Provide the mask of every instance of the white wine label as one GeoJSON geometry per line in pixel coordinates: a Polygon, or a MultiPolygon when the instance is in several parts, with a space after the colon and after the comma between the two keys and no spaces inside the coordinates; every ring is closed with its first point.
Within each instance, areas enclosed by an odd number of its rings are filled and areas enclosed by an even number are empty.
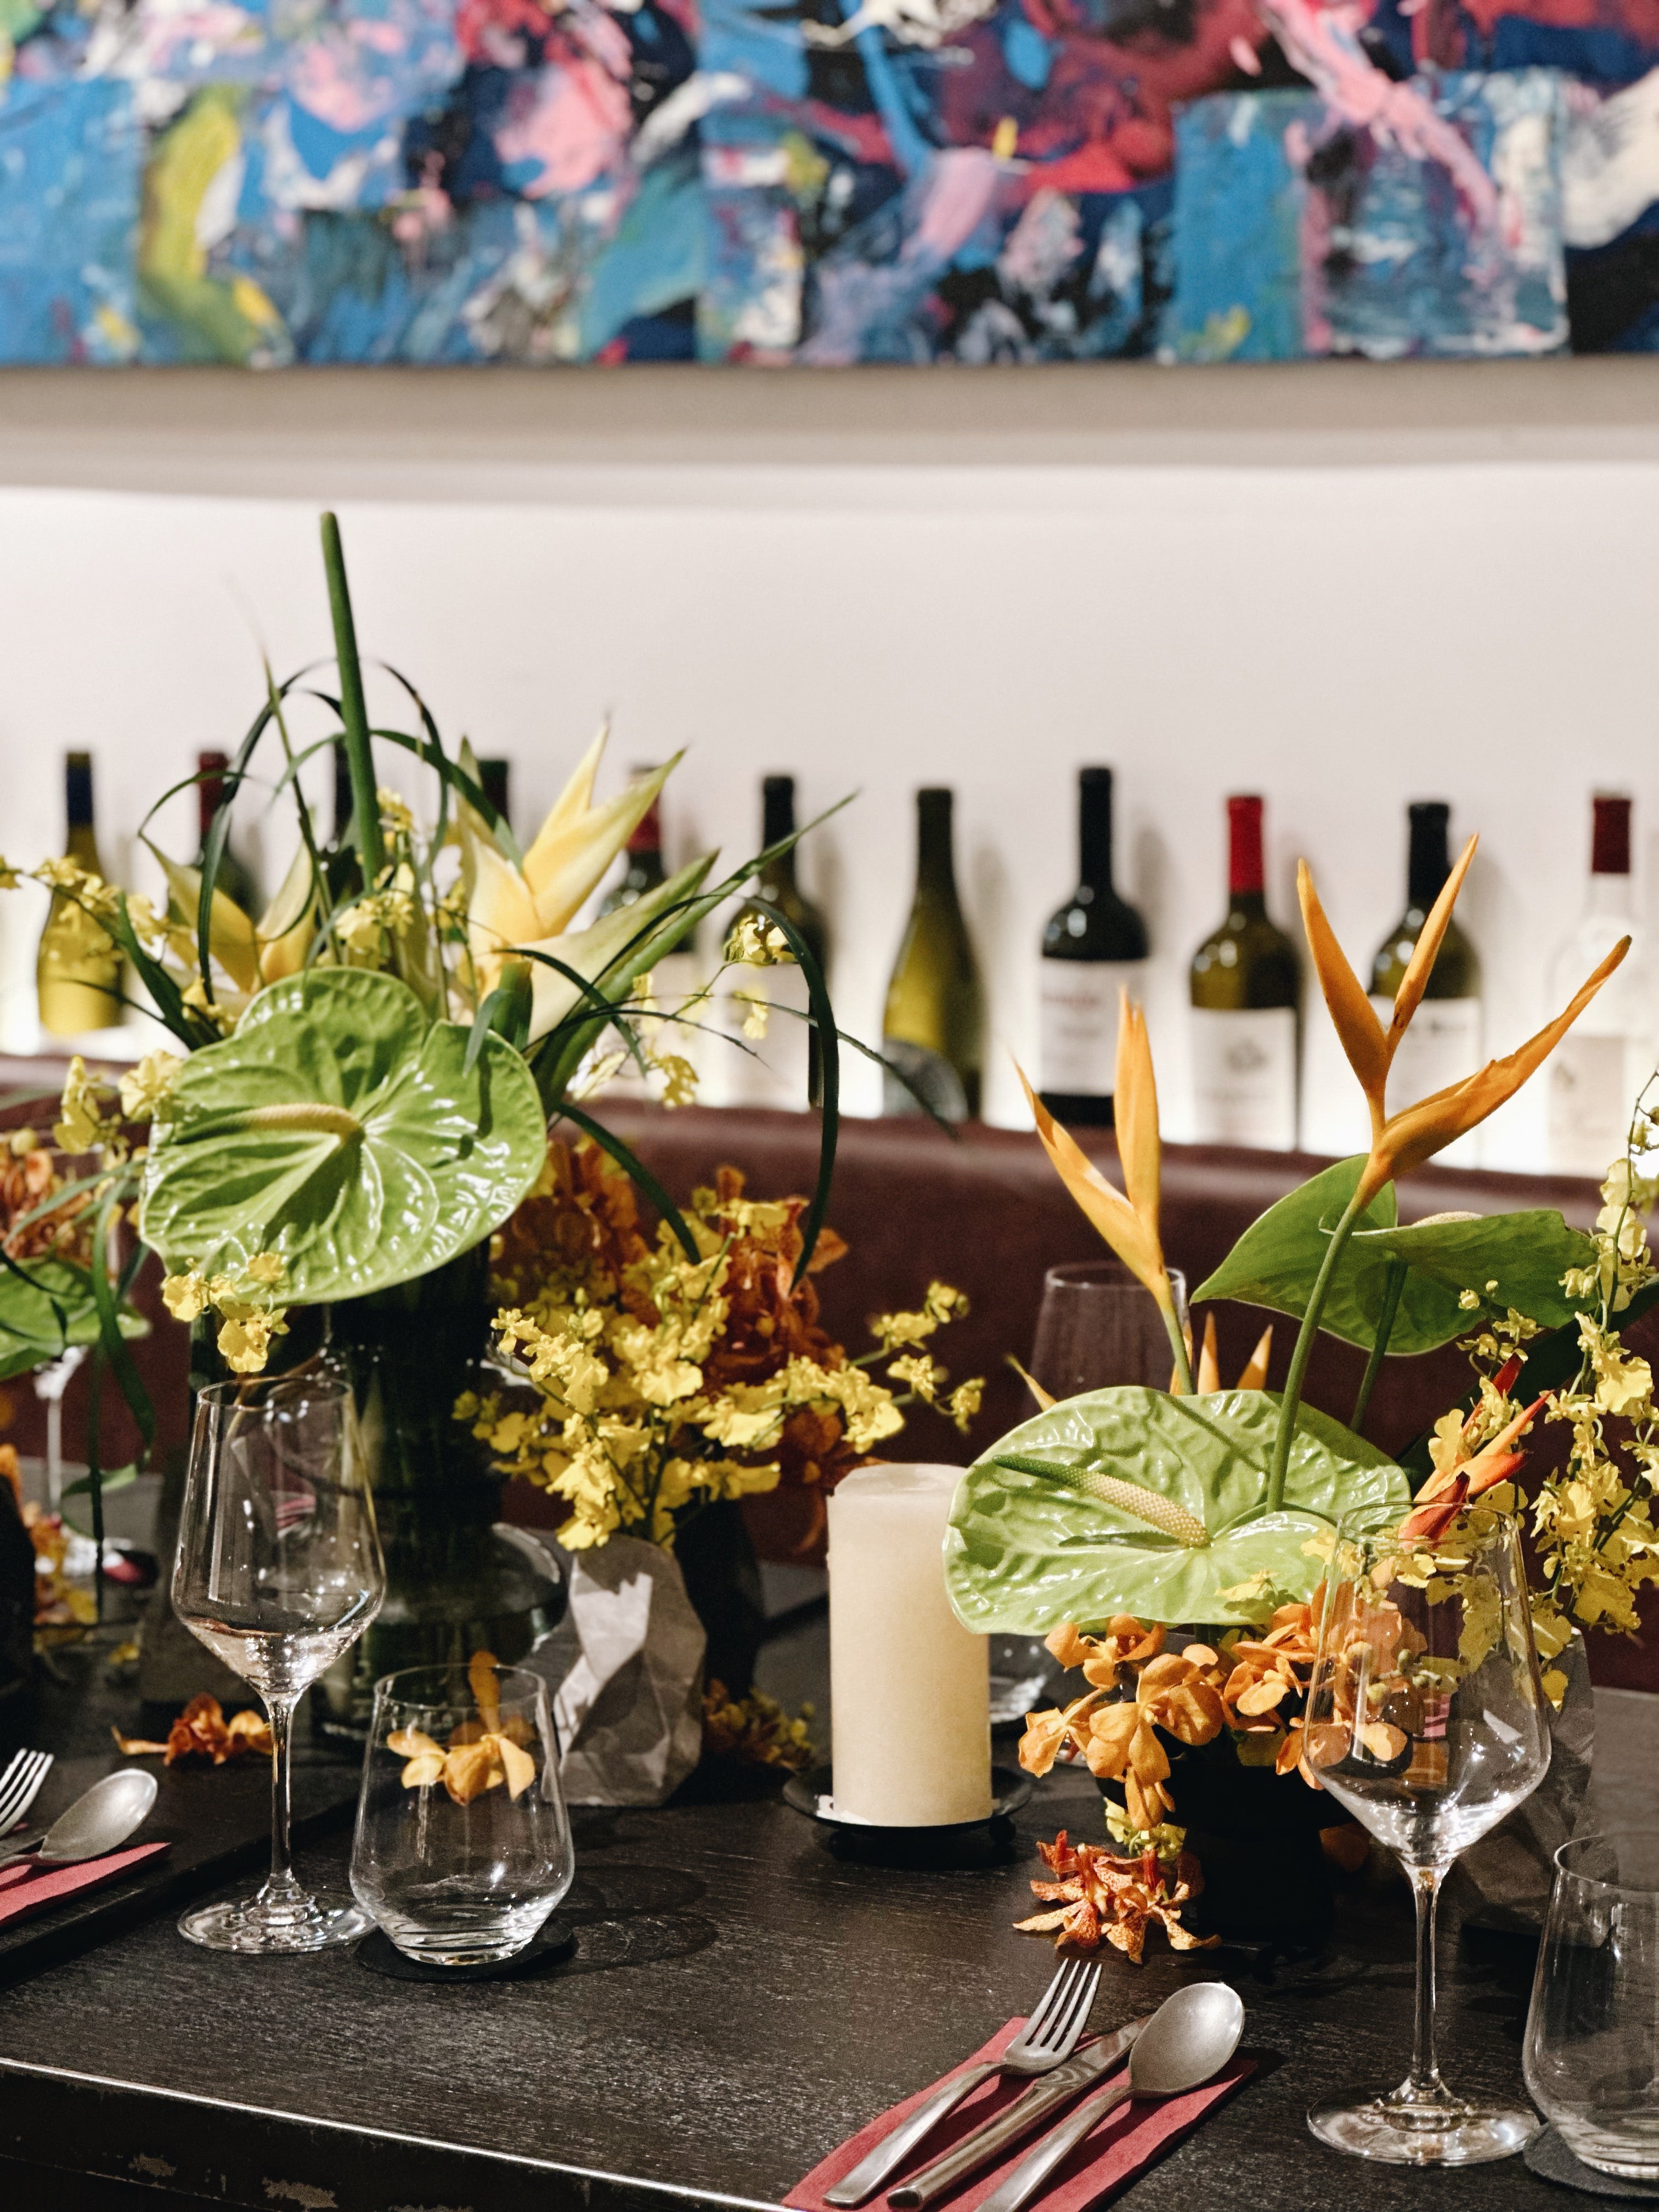
{"type": "Polygon", "coordinates": [[[1043,1092],[1109,1097],[1115,1091],[1120,990],[1126,987],[1137,1000],[1144,995],[1145,962],[1088,962],[1042,957],[1039,963],[1039,1087],[1043,1092]]]}
{"type": "MultiPolygon", "coordinates": [[[[1468,1078],[1480,1068],[1482,1054],[1481,1001],[1475,997],[1422,1000],[1397,1050],[1389,1077],[1386,1103],[1390,1115],[1468,1078]]],[[[1479,1165],[1480,1137],[1478,1129],[1460,1139],[1437,1157],[1441,1164],[1467,1167],[1479,1165]]],[[[1393,1000],[1386,996],[1373,995],[1370,1002],[1386,1030],[1393,1017],[1393,1000]]]]}
{"type": "Polygon", "coordinates": [[[713,1047],[720,1064],[712,1090],[725,1104],[805,1110],[808,1105],[810,1032],[804,1017],[810,1004],[805,976],[798,963],[792,960],[770,966],[738,964],[727,967],[716,987],[723,1039],[713,1047]]]}
{"type": "Polygon", "coordinates": [[[1289,1008],[1234,1010],[1192,1009],[1192,1036],[1196,1141],[1285,1151],[1294,1149],[1297,1137],[1297,1032],[1295,1011],[1289,1008]]]}
{"type": "Polygon", "coordinates": [[[1575,1027],[1561,1040],[1547,1063],[1549,1164],[1555,1171],[1604,1177],[1610,1164],[1625,1152],[1637,1091],[1652,1063],[1639,1041],[1619,1036],[1585,1035],[1575,1027]]]}

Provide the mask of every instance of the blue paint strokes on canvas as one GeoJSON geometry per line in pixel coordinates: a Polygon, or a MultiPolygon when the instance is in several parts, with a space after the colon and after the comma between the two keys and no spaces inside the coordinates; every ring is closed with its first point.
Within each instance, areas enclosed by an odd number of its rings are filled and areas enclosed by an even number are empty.
{"type": "Polygon", "coordinates": [[[138,212],[142,147],[130,86],[119,81],[60,79],[34,84],[13,79],[0,103],[0,360],[7,363],[115,362],[132,357],[138,343],[135,321],[133,242],[138,212]]]}

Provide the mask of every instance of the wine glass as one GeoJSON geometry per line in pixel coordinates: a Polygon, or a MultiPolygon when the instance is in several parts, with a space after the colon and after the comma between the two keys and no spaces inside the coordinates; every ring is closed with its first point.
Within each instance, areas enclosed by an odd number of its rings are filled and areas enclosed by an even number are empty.
{"type": "MultiPolygon", "coordinates": [[[[1032,1377],[1052,1398],[1063,1399],[1100,1388],[1128,1383],[1167,1389],[1175,1362],[1166,1327],[1154,1297],[1121,1261],[1109,1259],[1056,1266],[1047,1271],[1030,1364],[1032,1377]]],[[[1042,1638],[1000,1634],[989,1638],[991,1717],[995,1726],[1018,1720],[1046,1696],[1057,1668],[1042,1638]]],[[[1185,1277],[1172,1269],[1170,1277],[1179,1318],[1186,1325],[1185,1277]]]]}
{"type": "Polygon", "coordinates": [[[1370,2158],[1419,2165],[1465,2164],[1505,2157],[1522,2148],[1540,2124],[1529,2109],[1479,2106],[1457,2096],[1441,2081],[1434,2051],[1435,1924],[1439,1887],[1455,1857],[1527,1798],[1547,1771],[1551,1745],[1531,1629],[1518,1526],[1514,1516],[1477,1504],[1431,1538],[1402,1537],[1401,1509],[1359,1512],[1340,1521],[1323,1598],[1319,1653],[1307,1703],[1304,1748],[1310,1765],[1333,1796],[1400,1857],[1412,1885],[1417,1912],[1415,2041],[1410,2072],[1395,2090],[1329,2102],[1309,2112],[1313,2134],[1338,2148],[1370,2158]]]}
{"type": "Polygon", "coordinates": [[[386,1577],[349,1385],[335,1376],[306,1370],[274,1378],[252,1378],[205,1387],[198,1395],[172,1593],[175,1612],[194,1635],[258,1692],[269,1714],[273,1743],[271,1866],[269,1880],[252,1899],[203,1907],[180,1918],[180,1933],[207,1948],[258,1953],[307,1952],[356,1937],[372,1924],[361,1911],[307,1895],[292,1875],[289,1838],[289,1753],[292,1716],[303,1691],[355,1641],[380,1607],[386,1577]]]}

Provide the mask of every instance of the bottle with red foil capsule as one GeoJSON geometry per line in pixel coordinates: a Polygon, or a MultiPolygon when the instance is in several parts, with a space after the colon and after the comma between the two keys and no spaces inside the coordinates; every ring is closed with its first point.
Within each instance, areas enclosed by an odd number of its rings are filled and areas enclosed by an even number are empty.
{"type": "Polygon", "coordinates": [[[1189,972],[1194,1134],[1197,1142],[1276,1150],[1294,1150],[1297,1131],[1300,967],[1295,945],[1267,915],[1263,866],[1262,799],[1249,794],[1228,798],[1230,852],[1228,908],[1225,918],[1195,952],[1189,972]]]}
{"type": "MultiPolygon", "coordinates": [[[[224,804],[223,780],[231,763],[224,751],[212,750],[198,753],[198,782],[199,843],[198,866],[203,865],[209,836],[216,817],[224,804]]],[[[263,905],[257,880],[234,844],[228,840],[219,857],[215,888],[227,896],[250,918],[258,919],[263,905]]]]}
{"type": "MultiPolygon", "coordinates": [[[[659,799],[653,800],[628,839],[624,873],[606,895],[599,908],[600,917],[630,904],[665,881],[659,799]]],[[[631,773],[635,781],[653,772],[651,769],[635,766],[631,773]]]]}
{"type": "Polygon", "coordinates": [[[1633,940],[1625,961],[1568,1032],[1547,1062],[1547,1161],[1552,1170],[1605,1177],[1610,1164],[1624,1152],[1638,1096],[1654,1071],[1658,1028],[1648,939],[1633,918],[1631,864],[1631,801],[1628,797],[1599,794],[1594,798],[1589,893],[1582,916],[1558,954],[1551,976],[1551,991],[1560,991],[1565,975],[1574,975],[1561,1004],[1624,935],[1633,940]]]}

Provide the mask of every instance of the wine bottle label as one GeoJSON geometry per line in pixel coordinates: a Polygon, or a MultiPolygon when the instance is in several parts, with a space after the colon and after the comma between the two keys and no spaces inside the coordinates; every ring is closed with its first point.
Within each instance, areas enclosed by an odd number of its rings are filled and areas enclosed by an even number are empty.
{"type": "Polygon", "coordinates": [[[792,960],[774,965],[735,964],[726,969],[717,987],[720,1022],[726,1041],[717,1048],[720,1066],[714,1088],[717,1097],[725,1104],[798,1110],[808,1108],[810,1031],[803,1017],[810,1007],[806,979],[799,965],[792,960]]]}
{"type": "Polygon", "coordinates": [[[1120,991],[1126,987],[1138,1000],[1144,994],[1145,962],[1095,962],[1042,958],[1039,963],[1039,1088],[1045,1092],[1107,1097],[1115,1091],[1120,991]]]}
{"type": "MultiPolygon", "coordinates": [[[[1386,1107],[1391,1115],[1476,1073],[1481,1062],[1481,1001],[1476,997],[1422,1000],[1401,1042],[1389,1075],[1386,1107]]],[[[1479,1164],[1479,1132],[1471,1132],[1437,1157],[1445,1164],[1467,1166],[1479,1164]]],[[[1393,1000],[1383,995],[1373,995],[1370,1002],[1386,1030],[1393,1018],[1393,1000]]]]}
{"type": "Polygon", "coordinates": [[[1197,1142],[1288,1151],[1294,1149],[1297,1137],[1297,1039],[1295,1012],[1290,1008],[1229,1010],[1192,1009],[1192,1036],[1195,1133],[1197,1142]]]}
{"type": "Polygon", "coordinates": [[[1611,1164],[1624,1154],[1637,1091],[1652,1061],[1638,1040],[1618,1036],[1584,1035],[1575,1028],[1562,1039],[1547,1062],[1548,1148],[1550,1166],[1554,1171],[1604,1177],[1611,1164]]]}
{"type": "Polygon", "coordinates": [[[971,1107],[959,1071],[940,1054],[928,1048],[904,1040],[884,1037],[881,1048],[884,1056],[905,1079],[898,1081],[890,1067],[884,1071],[884,1114],[890,1116],[914,1115],[924,1111],[923,1101],[945,1120],[955,1122],[969,1120],[971,1107]]]}

